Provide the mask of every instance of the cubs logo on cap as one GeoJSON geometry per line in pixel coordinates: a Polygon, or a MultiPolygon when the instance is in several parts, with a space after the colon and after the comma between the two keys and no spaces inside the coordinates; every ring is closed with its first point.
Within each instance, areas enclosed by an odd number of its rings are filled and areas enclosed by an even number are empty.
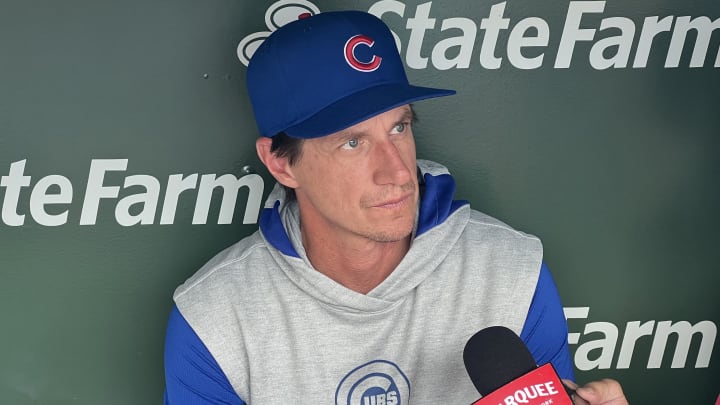
{"type": "Polygon", "coordinates": [[[374,46],[374,41],[370,38],[364,35],[355,35],[346,42],[344,50],[347,63],[353,68],[362,72],[371,72],[377,69],[380,65],[382,58],[376,55],[373,55],[370,61],[365,63],[359,60],[358,59],[355,54],[355,48],[360,45],[364,45],[370,47],[374,46]]]}
{"type": "Polygon", "coordinates": [[[388,27],[378,18],[366,12],[353,11],[322,13],[292,22],[276,30],[258,47],[250,61],[247,73],[247,87],[260,135],[270,137],[282,132],[292,137],[305,138],[321,137],[341,130],[398,106],[424,99],[454,94],[454,91],[409,85],[393,36],[388,27]]]}

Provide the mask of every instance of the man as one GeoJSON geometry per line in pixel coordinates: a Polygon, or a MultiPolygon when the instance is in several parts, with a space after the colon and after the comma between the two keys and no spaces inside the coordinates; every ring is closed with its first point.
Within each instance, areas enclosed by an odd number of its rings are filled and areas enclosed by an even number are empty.
{"type": "MultiPolygon", "coordinates": [[[[465,404],[479,398],[463,366],[462,353],[468,338],[482,328],[502,324],[519,334],[539,364],[551,362],[563,378],[574,379],[567,344],[567,328],[555,286],[543,262],[540,241],[470,208],[466,202],[453,201],[454,180],[443,166],[415,158],[412,102],[455,93],[451,91],[409,85],[391,33],[381,20],[363,12],[332,12],[301,19],[276,31],[256,50],[247,72],[248,89],[261,137],[255,142],[259,158],[278,182],[262,212],[259,231],[219,254],[177,290],[166,341],[166,404],[271,404],[282,403],[354,405],[465,404]]],[[[625,404],[619,384],[602,380],[577,391],[592,404],[625,404]]]]}

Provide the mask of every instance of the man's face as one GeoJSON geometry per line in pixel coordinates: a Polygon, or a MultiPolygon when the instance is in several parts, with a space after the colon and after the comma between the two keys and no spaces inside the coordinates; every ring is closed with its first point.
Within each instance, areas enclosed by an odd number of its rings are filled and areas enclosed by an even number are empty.
{"type": "Polygon", "coordinates": [[[351,243],[355,240],[386,242],[400,241],[410,235],[413,227],[418,199],[415,146],[411,125],[413,112],[408,104],[381,114],[334,134],[304,141],[301,158],[291,169],[297,183],[296,192],[301,214],[301,225],[304,232],[322,233],[323,237],[351,243]]]}

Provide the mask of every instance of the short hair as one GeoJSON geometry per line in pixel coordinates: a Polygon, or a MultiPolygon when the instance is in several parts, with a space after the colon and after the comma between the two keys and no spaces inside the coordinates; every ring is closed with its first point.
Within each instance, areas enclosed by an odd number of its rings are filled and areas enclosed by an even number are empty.
{"type": "Polygon", "coordinates": [[[292,137],[283,132],[281,132],[271,138],[272,142],[270,151],[280,157],[288,158],[288,161],[291,166],[295,164],[300,158],[302,154],[302,146],[305,139],[292,137]]]}
{"type": "MultiPolygon", "coordinates": [[[[283,132],[281,132],[271,138],[272,141],[270,151],[278,157],[287,158],[290,166],[292,166],[298,162],[302,155],[302,147],[305,139],[292,137],[283,132]]],[[[288,202],[296,199],[295,191],[293,188],[282,185],[286,193],[286,198],[288,202]]]]}

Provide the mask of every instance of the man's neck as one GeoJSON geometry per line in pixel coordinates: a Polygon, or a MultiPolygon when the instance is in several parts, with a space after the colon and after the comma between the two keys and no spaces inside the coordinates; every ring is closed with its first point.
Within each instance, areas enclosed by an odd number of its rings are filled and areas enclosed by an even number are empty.
{"type": "Polygon", "coordinates": [[[359,293],[366,294],[383,282],[395,269],[410,248],[410,236],[395,242],[378,242],[359,237],[351,240],[327,238],[308,236],[313,233],[302,231],[303,244],[308,258],[317,270],[344,286],[359,293]]]}

